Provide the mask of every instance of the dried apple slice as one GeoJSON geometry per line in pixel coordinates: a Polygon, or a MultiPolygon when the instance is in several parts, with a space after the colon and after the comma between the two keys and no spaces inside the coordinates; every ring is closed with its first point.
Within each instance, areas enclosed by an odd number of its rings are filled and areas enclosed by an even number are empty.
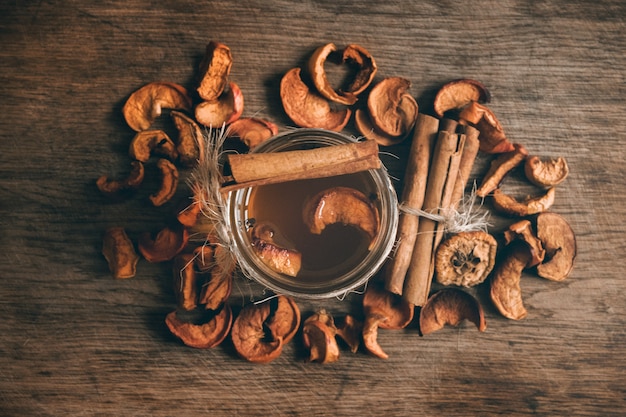
{"type": "Polygon", "coordinates": [[[218,100],[210,101],[204,101],[197,105],[195,109],[195,114],[196,120],[204,126],[216,128],[223,126],[221,125],[232,123],[240,117],[243,111],[244,105],[244,98],[242,92],[236,83],[230,81],[228,90],[223,93],[218,100]]]}
{"type": "Polygon", "coordinates": [[[495,189],[492,195],[494,208],[500,212],[510,215],[523,217],[544,212],[548,210],[553,204],[555,200],[556,187],[552,187],[543,194],[536,197],[528,198],[523,201],[519,201],[512,196],[504,193],[500,188],[495,189]]]}
{"type": "Polygon", "coordinates": [[[240,118],[229,125],[226,134],[229,137],[234,137],[238,138],[251,150],[260,144],[274,136],[278,133],[278,126],[271,122],[263,119],[251,117],[247,117],[245,118],[240,118]]]}
{"type": "Polygon", "coordinates": [[[306,203],[303,214],[303,218],[312,234],[320,234],[329,225],[339,223],[356,227],[366,233],[370,239],[370,245],[373,243],[378,233],[380,220],[378,210],[371,200],[361,192],[352,188],[339,186],[323,190],[306,203]]]}
{"type": "Polygon", "coordinates": [[[418,105],[415,99],[407,92],[410,87],[410,81],[400,77],[390,77],[381,81],[374,86],[368,97],[368,110],[373,124],[381,131],[388,135],[395,137],[406,135],[414,126],[418,112],[418,105]]]}
{"type": "Polygon", "coordinates": [[[252,230],[252,246],[254,251],[261,260],[265,264],[272,270],[286,275],[295,277],[301,269],[302,254],[296,250],[280,246],[275,241],[275,230],[269,223],[261,223],[254,226],[252,230]]]}
{"type": "Polygon", "coordinates": [[[458,79],[447,83],[442,86],[437,93],[434,100],[434,112],[441,118],[446,112],[450,110],[463,108],[472,102],[477,102],[484,103],[490,101],[490,92],[481,82],[471,79],[458,79]]]}
{"type": "Polygon", "coordinates": [[[229,47],[224,44],[214,41],[210,41],[207,45],[204,57],[199,66],[199,84],[197,88],[197,92],[202,99],[208,101],[213,101],[218,99],[226,87],[232,64],[232,56],[229,47]]]}
{"type": "Polygon", "coordinates": [[[546,251],[545,261],[537,266],[537,272],[540,277],[555,281],[561,281],[568,277],[573,268],[577,252],[577,247],[575,234],[568,222],[561,216],[555,213],[547,212],[538,215],[536,220],[537,236],[542,243],[546,251]]]}
{"type": "Polygon", "coordinates": [[[310,90],[308,86],[301,80],[301,68],[293,68],[286,73],[281,80],[280,89],[280,95],[283,106],[286,113],[293,122],[299,127],[314,128],[320,128],[335,131],[341,131],[347,124],[350,118],[352,111],[347,108],[336,110],[331,109],[329,102],[322,96],[310,90]]]}
{"type": "Polygon", "coordinates": [[[559,184],[565,180],[569,173],[569,168],[565,158],[561,157],[556,158],[552,158],[548,160],[542,160],[537,156],[529,156],[526,160],[524,167],[525,174],[528,180],[534,184],[541,187],[551,187],[559,184]]]}
{"type": "Polygon", "coordinates": [[[328,58],[333,54],[337,52],[337,48],[332,42],[318,47],[311,56],[308,62],[308,70],[310,74],[314,85],[318,92],[327,99],[340,104],[349,105],[356,103],[358,94],[365,90],[372,80],[377,71],[377,66],[372,56],[365,49],[358,45],[352,44],[347,46],[342,53],[342,63],[350,63],[355,64],[358,68],[353,80],[344,91],[334,89],[328,80],[324,66],[328,58]]]}
{"type": "Polygon", "coordinates": [[[355,117],[354,121],[357,129],[365,138],[376,141],[381,146],[391,146],[402,142],[408,135],[398,136],[392,136],[382,132],[374,126],[366,110],[362,109],[357,109],[355,112],[355,117]]]}
{"type": "Polygon", "coordinates": [[[189,111],[192,106],[192,101],[186,89],[179,84],[168,82],[153,82],[145,85],[131,94],[125,104],[122,110],[125,119],[128,124],[133,130],[140,131],[148,129],[154,120],[161,115],[163,108],[184,110],[189,111]]]}
{"type": "Polygon", "coordinates": [[[462,110],[459,117],[463,123],[468,123],[480,131],[479,139],[480,145],[480,151],[493,154],[514,151],[514,145],[508,140],[500,123],[492,110],[485,106],[476,102],[472,102],[462,110]]]}
{"type": "Polygon", "coordinates": [[[503,316],[513,320],[519,320],[527,317],[527,311],[523,303],[522,294],[520,283],[522,273],[532,259],[532,255],[528,246],[524,243],[520,241],[516,241],[507,246],[505,258],[497,264],[491,280],[490,296],[493,303],[498,310],[503,316]]]}
{"type": "Polygon", "coordinates": [[[178,157],[175,144],[163,130],[145,130],[137,133],[132,140],[129,149],[129,155],[132,159],[140,161],[144,163],[148,162],[152,154],[164,156],[173,161],[178,157]]]}
{"type": "Polygon", "coordinates": [[[447,288],[437,292],[431,296],[422,308],[420,312],[420,331],[422,335],[429,334],[442,328],[446,325],[457,326],[466,319],[474,323],[479,331],[484,332],[487,326],[485,321],[483,309],[480,303],[471,295],[459,289],[453,288],[447,288]]]}

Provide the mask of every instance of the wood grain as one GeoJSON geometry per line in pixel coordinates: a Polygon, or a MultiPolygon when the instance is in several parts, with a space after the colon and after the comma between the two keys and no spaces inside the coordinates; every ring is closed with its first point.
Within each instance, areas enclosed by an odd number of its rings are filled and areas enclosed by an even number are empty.
{"type": "MultiPolygon", "coordinates": [[[[3,2],[0,6],[0,98],[0,266],[0,414],[7,416],[176,415],[508,415],[618,416],[626,413],[625,349],[626,339],[626,295],[622,262],[626,249],[625,80],[626,4],[621,1],[486,1],[364,2],[315,0],[306,2],[242,0],[237,2],[113,0],[105,2],[3,2]],[[163,318],[174,307],[169,266],[140,262],[137,277],[119,282],[111,277],[100,251],[103,230],[110,225],[124,225],[134,239],[143,231],[158,231],[173,207],[151,208],[145,201],[154,180],[132,200],[111,205],[98,194],[94,180],[102,174],[121,175],[128,169],[127,146],[134,133],[124,123],[120,109],[130,93],[149,81],[168,80],[193,88],[195,69],[209,39],[227,43],[235,57],[231,75],[245,93],[245,115],[268,118],[284,129],[292,125],[281,108],[277,89],[282,73],[303,62],[316,47],[327,42],[362,44],[377,58],[380,78],[393,75],[409,78],[421,109],[427,111],[438,85],[463,76],[479,79],[492,90],[492,107],[512,140],[523,143],[533,155],[566,157],[571,167],[570,177],[558,190],[554,211],[568,218],[578,236],[579,252],[573,275],[563,283],[548,282],[526,273],[521,286],[529,317],[516,323],[501,317],[490,304],[484,288],[475,292],[486,308],[488,331],[479,334],[470,324],[419,337],[415,325],[401,331],[380,331],[379,341],[391,358],[384,360],[344,350],[338,363],[326,366],[305,363],[302,342],[295,340],[277,361],[261,367],[238,359],[229,343],[206,352],[183,347],[165,328],[163,318]]],[[[344,301],[300,302],[304,315],[322,307],[338,315],[359,310],[360,295],[351,293],[344,301]]],[[[387,149],[383,158],[399,188],[409,143],[387,149]]],[[[261,289],[241,278],[231,300],[237,310],[261,289]]],[[[489,163],[483,155],[472,174],[477,179],[489,163]]],[[[495,234],[511,220],[493,215],[495,234]]],[[[513,179],[505,186],[521,190],[513,179]]]]}

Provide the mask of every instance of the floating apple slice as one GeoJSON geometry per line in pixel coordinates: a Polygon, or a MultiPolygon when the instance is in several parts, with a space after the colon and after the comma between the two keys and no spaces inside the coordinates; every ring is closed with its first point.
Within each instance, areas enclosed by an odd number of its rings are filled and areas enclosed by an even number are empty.
{"type": "Polygon", "coordinates": [[[301,262],[302,254],[295,250],[282,247],[275,243],[274,238],[275,230],[269,223],[262,223],[255,226],[252,230],[252,245],[255,252],[263,262],[274,271],[290,276],[296,276],[301,267],[301,262]]]}
{"type": "Polygon", "coordinates": [[[339,223],[356,227],[360,229],[367,234],[370,239],[370,246],[374,241],[378,233],[380,220],[378,210],[371,200],[361,192],[352,188],[340,186],[324,190],[320,192],[307,203],[304,210],[304,220],[312,234],[320,234],[329,225],[339,223]]]}

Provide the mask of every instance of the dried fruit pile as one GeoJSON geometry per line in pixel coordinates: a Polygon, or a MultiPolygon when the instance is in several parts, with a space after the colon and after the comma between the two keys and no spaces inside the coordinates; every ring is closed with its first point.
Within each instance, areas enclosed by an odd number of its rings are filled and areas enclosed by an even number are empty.
{"type": "MultiPolygon", "coordinates": [[[[568,165],[563,158],[545,160],[530,154],[523,145],[510,142],[494,113],[489,109],[490,91],[480,82],[467,79],[452,81],[442,86],[434,99],[432,116],[424,117],[415,99],[408,93],[410,81],[399,77],[388,77],[376,82],[377,63],[365,48],[352,44],[341,50],[331,43],[319,47],[310,57],[304,75],[300,67],[287,71],[280,82],[280,95],[285,113],[297,126],[341,131],[354,116],[354,126],[365,137],[385,146],[398,143],[413,134],[414,142],[423,134],[425,124],[434,122],[435,129],[462,138],[474,136],[475,149],[468,148],[468,161],[461,160],[454,195],[462,195],[477,152],[492,156],[492,163],[475,193],[480,198],[489,198],[495,211],[512,218],[509,228],[498,239],[483,229],[442,234],[429,257],[432,263],[432,279],[445,288],[430,292],[426,301],[416,305],[399,290],[392,291],[378,279],[371,280],[364,294],[360,314],[344,316],[338,326],[330,313],[323,309],[301,321],[301,313],[294,299],[281,295],[244,307],[235,318],[229,303],[236,263],[217,235],[216,225],[208,222],[202,207],[203,189],[191,184],[191,196],[174,215],[174,221],[155,236],[144,232],[135,244],[147,262],[171,262],[173,270],[173,287],[178,307],[165,318],[166,326],[187,346],[206,349],[220,345],[229,335],[238,354],[250,362],[264,363],[275,359],[300,330],[310,361],[325,363],[339,360],[338,336],[355,353],[361,344],[368,353],[381,358],[388,357],[377,341],[378,329],[404,329],[412,322],[417,311],[421,336],[468,319],[481,331],[487,329],[483,309],[478,300],[462,289],[487,283],[493,304],[505,318],[520,319],[528,315],[522,301],[520,285],[521,272],[532,269],[540,277],[560,282],[570,274],[576,254],[575,234],[563,217],[549,210],[555,198],[555,189],[568,175],[568,165]],[[501,186],[507,175],[522,164],[528,181],[542,191],[540,196],[521,201],[503,192],[501,186]],[[351,67],[353,76],[344,88],[333,88],[326,73],[327,60],[351,67]]],[[[100,178],[95,182],[102,193],[112,199],[127,199],[144,183],[145,165],[154,162],[161,175],[161,187],[149,197],[154,206],[161,206],[173,199],[179,184],[179,169],[194,169],[207,158],[203,130],[224,127],[225,136],[239,139],[250,149],[277,134],[279,128],[270,121],[243,116],[243,93],[229,77],[233,59],[227,45],[210,41],[200,64],[196,91],[192,92],[173,82],[151,82],[131,94],[123,108],[124,119],[136,133],[129,146],[131,172],[123,179],[100,178]],[[174,140],[164,131],[151,127],[167,108],[177,132],[174,140]]],[[[102,252],[115,279],[133,278],[140,257],[123,227],[117,226],[105,230],[102,252]]],[[[457,205],[454,198],[448,203],[451,209],[457,205]]],[[[259,233],[258,240],[268,239],[259,233]]]]}

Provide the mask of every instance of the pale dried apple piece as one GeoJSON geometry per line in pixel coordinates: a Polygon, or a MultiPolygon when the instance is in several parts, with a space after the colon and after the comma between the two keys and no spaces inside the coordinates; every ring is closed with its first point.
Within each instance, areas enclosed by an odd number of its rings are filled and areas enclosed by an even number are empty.
{"type": "Polygon", "coordinates": [[[514,197],[504,193],[500,188],[494,190],[492,195],[494,208],[499,211],[506,214],[523,217],[547,211],[553,204],[555,200],[555,192],[556,188],[552,187],[543,194],[535,197],[530,197],[520,202],[514,197]]]}
{"type": "Polygon", "coordinates": [[[355,117],[354,119],[355,125],[360,134],[367,139],[373,140],[382,146],[391,146],[402,142],[409,135],[395,136],[389,135],[379,130],[373,123],[367,111],[363,109],[357,109],[355,112],[355,117]]]}
{"type": "Polygon", "coordinates": [[[323,190],[308,201],[303,211],[303,218],[311,233],[320,234],[329,225],[339,223],[353,226],[361,230],[370,238],[370,247],[374,242],[379,230],[380,222],[378,210],[371,200],[360,191],[352,188],[339,186],[323,190]]]}
{"type": "Polygon", "coordinates": [[[165,322],[171,333],[182,341],[186,345],[193,348],[202,349],[209,349],[217,346],[223,342],[227,336],[231,328],[233,322],[232,317],[232,311],[230,305],[224,304],[219,311],[203,312],[202,315],[210,317],[203,317],[200,323],[196,323],[195,320],[181,320],[179,311],[173,311],[166,316],[165,322]]]}
{"type": "Polygon", "coordinates": [[[122,110],[123,114],[128,125],[135,131],[140,131],[149,129],[154,120],[161,115],[164,108],[190,111],[192,106],[192,101],[186,89],[178,84],[170,82],[153,82],[145,85],[131,94],[125,104],[122,110]]]}
{"type": "Polygon", "coordinates": [[[531,260],[532,256],[528,246],[521,242],[515,242],[507,246],[506,255],[502,261],[499,261],[495,268],[491,281],[490,296],[493,303],[501,314],[505,317],[514,320],[519,320],[527,317],[527,311],[523,303],[520,283],[522,272],[527,267],[531,260]]]}
{"type": "Polygon", "coordinates": [[[102,254],[108,262],[109,269],[115,278],[120,279],[125,279],[134,277],[136,273],[136,268],[139,258],[136,252],[133,244],[123,227],[117,226],[106,228],[103,240],[102,254]]]}
{"type": "Polygon", "coordinates": [[[572,271],[577,253],[577,247],[576,238],[573,230],[567,221],[561,216],[555,213],[547,212],[538,215],[536,221],[537,237],[542,242],[546,252],[545,260],[537,266],[537,272],[540,277],[555,281],[561,281],[567,278],[572,271]]]}
{"type": "Polygon", "coordinates": [[[302,255],[299,251],[280,246],[275,241],[275,228],[271,225],[267,223],[260,223],[255,225],[252,229],[251,243],[254,251],[261,260],[272,270],[286,275],[295,277],[301,269],[302,255]]]}
{"type": "Polygon", "coordinates": [[[524,242],[527,244],[532,256],[530,261],[528,267],[536,266],[544,260],[545,256],[545,250],[541,242],[536,235],[529,220],[524,219],[510,225],[503,233],[506,246],[515,240],[519,240],[524,242]]]}
{"type": "Polygon", "coordinates": [[[160,188],[154,193],[149,196],[149,199],[154,206],[158,207],[163,205],[169,201],[175,194],[177,189],[179,178],[178,170],[172,162],[166,159],[160,158],[157,162],[157,168],[159,169],[161,180],[160,188]]]}
{"type": "Polygon", "coordinates": [[[407,92],[410,87],[410,81],[401,77],[388,77],[377,83],[372,89],[368,97],[367,106],[369,114],[373,124],[382,132],[393,137],[398,137],[405,136],[413,127],[416,121],[418,113],[418,105],[415,99],[407,92]]]}
{"type": "Polygon", "coordinates": [[[251,117],[240,118],[229,125],[226,132],[226,137],[234,137],[238,138],[251,150],[262,143],[276,135],[278,132],[278,126],[271,122],[263,119],[251,117]]]}
{"type": "Polygon", "coordinates": [[[136,191],[142,183],[144,179],[145,171],[143,163],[139,161],[131,161],[131,170],[128,176],[123,179],[116,179],[114,180],[105,175],[102,176],[97,179],[96,184],[101,193],[111,198],[120,198],[127,193],[136,191]]]}
{"type": "Polygon", "coordinates": [[[222,43],[214,41],[211,41],[207,44],[204,56],[199,66],[199,84],[197,88],[197,92],[202,99],[206,101],[213,101],[218,99],[228,83],[228,79],[232,65],[232,55],[229,47],[222,43]]]}
{"type": "Polygon", "coordinates": [[[469,231],[455,234],[448,237],[437,247],[435,258],[435,273],[437,282],[443,285],[455,285],[469,287],[482,283],[492,271],[495,264],[497,245],[496,239],[488,233],[483,231],[469,231]]]}
{"type": "Polygon", "coordinates": [[[499,186],[506,175],[516,167],[523,163],[528,155],[528,152],[524,146],[519,144],[514,144],[514,149],[511,151],[503,153],[492,160],[489,168],[476,192],[477,197],[485,197],[499,186]]]}
{"type": "Polygon", "coordinates": [[[461,290],[453,288],[447,288],[437,292],[430,297],[420,311],[420,331],[422,335],[426,335],[441,329],[446,325],[457,326],[466,319],[474,324],[480,332],[484,332],[487,328],[482,305],[471,295],[461,290]]]}
{"type": "Polygon", "coordinates": [[[244,106],[244,97],[242,92],[236,83],[230,81],[228,90],[224,92],[217,100],[211,101],[204,101],[198,104],[195,108],[195,117],[198,122],[203,125],[210,128],[220,128],[221,126],[230,124],[239,118],[243,112],[244,106]]]}
{"type": "Polygon", "coordinates": [[[333,110],[328,102],[324,97],[313,91],[303,82],[300,76],[301,68],[293,68],[286,73],[281,80],[280,87],[280,96],[285,111],[289,118],[299,127],[312,128],[319,128],[334,131],[341,131],[347,124],[351,115],[351,110],[348,108],[333,110]]]}
{"type": "Polygon", "coordinates": [[[480,131],[479,137],[480,151],[491,154],[507,152],[514,150],[514,146],[508,139],[499,121],[491,109],[476,102],[472,102],[460,112],[459,118],[461,122],[468,123],[480,131]]]}
{"type": "Polygon", "coordinates": [[[204,138],[200,126],[190,117],[182,112],[172,111],[170,115],[178,132],[176,148],[181,163],[186,166],[194,166],[203,157],[204,151],[204,138]]]}
{"type": "Polygon", "coordinates": [[[530,182],[541,187],[551,187],[559,184],[565,180],[569,173],[569,168],[565,158],[561,157],[543,160],[537,156],[531,156],[526,159],[524,167],[525,175],[530,182]]]}
{"type": "Polygon", "coordinates": [[[490,92],[481,82],[471,79],[457,79],[449,82],[443,85],[438,91],[434,100],[434,110],[437,116],[442,118],[446,112],[450,110],[461,109],[473,102],[485,103],[490,101],[490,92]]]}

